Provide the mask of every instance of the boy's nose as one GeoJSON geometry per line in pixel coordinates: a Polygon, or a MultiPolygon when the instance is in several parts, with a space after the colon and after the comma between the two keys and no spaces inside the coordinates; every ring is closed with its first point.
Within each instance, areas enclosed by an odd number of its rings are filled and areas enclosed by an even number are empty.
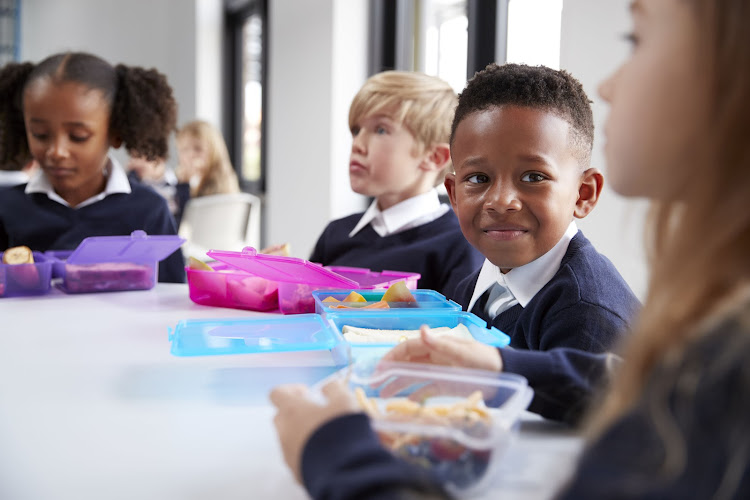
{"type": "Polygon", "coordinates": [[[485,203],[485,209],[492,210],[499,212],[517,211],[521,210],[522,205],[516,190],[511,187],[499,185],[494,187],[489,194],[485,203]]]}
{"type": "Polygon", "coordinates": [[[362,154],[366,152],[366,141],[364,137],[364,132],[359,132],[358,134],[352,137],[352,151],[362,154]]]}

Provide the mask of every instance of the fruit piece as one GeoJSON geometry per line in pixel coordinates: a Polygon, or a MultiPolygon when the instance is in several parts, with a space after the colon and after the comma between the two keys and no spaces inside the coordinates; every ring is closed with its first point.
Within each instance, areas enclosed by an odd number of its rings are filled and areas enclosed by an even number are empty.
{"type": "Polygon", "coordinates": [[[388,302],[417,302],[407,287],[405,281],[400,281],[391,285],[384,294],[381,300],[388,302]]]}
{"type": "Polygon", "coordinates": [[[390,307],[387,301],[382,300],[368,305],[362,307],[362,309],[389,309],[390,307]]]}
{"type": "Polygon", "coordinates": [[[9,264],[13,265],[34,263],[33,255],[31,249],[26,246],[18,246],[16,247],[8,248],[3,254],[2,260],[4,264],[9,264]]]}
{"type": "Polygon", "coordinates": [[[343,302],[367,302],[365,298],[360,294],[355,291],[351,291],[349,295],[348,294],[346,298],[344,298],[343,302]]]}
{"type": "Polygon", "coordinates": [[[334,297],[332,296],[330,296],[326,298],[321,302],[328,303],[339,303],[340,301],[334,297]]]}
{"type": "Polygon", "coordinates": [[[41,283],[39,272],[34,264],[34,260],[32,252],[30,248],[26,246],[9,247],[3,254],[2,263],[12,266],[7,271],[7,275],[9,282],[14,283],[21,289],[33,289],[38,287],[41,283]]]}
{"type": "Polygon", "coordinates": [[[209,265],[202,261],[191,256],[190,258],[189,256],[188,267],[191,269],[205,271],[214,271],[209,265]]]}

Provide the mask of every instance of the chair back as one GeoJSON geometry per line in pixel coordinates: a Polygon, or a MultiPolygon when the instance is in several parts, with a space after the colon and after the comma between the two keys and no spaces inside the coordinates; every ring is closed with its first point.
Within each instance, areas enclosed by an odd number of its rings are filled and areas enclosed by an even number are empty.
{"type": "Polygon", "coordinates": [[[210,249],[240,251],[244,246],[260,247],[260,219],[261,199],[249,193],[234,193],[204,196],[190,199],[186,204],[178,233],[187,240],[183,247],[184,256],[192,256],[201,260],[210,260],[205,253],[210,249]]]}

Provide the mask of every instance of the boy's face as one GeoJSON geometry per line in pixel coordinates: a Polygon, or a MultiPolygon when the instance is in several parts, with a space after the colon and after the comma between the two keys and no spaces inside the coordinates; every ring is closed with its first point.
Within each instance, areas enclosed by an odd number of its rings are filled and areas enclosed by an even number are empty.
{"type": "Polygon", "coordinates": [[[574,156],[569,136],[570,128],[568,122],[547,111],[527,107],[503,106],[472,113],[463,119],[456,130],[451,150],[455,173],[447,175],[445,183],[453,207],[466,239],[495,265],[505,270],[525,265],[546,253],[559,241],[574,217],[583,172],[574,156]]]}
{"type": "Polygon", "coordinates": [[[359,120],[352,129],[352,147],[349,170],[351,189],[357,193],[377,198],[380,209],[384,210],[421,192],[421,187],[425,180],[425,173],[420,167],[424,159],[424,155],[418,155],[419,146],[415,138],[408,129],[385,114],[376,114],[359,120]]]}
{"type": "Polygon", "coordinates": [[[109,131],[110,106],[100,90],[91,89],[84,84],[73,82],[54,83],[45,77],[30,84],[24,94],[24,117],[30,151],[56,192],[73,206],[102,191],[104,187],[104,170],[110,145],[115,145],[109,131]]]}

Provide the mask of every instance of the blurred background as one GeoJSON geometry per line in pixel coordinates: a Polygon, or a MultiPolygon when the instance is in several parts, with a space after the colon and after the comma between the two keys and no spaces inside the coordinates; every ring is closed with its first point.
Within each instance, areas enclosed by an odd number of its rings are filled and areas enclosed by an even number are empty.
{"type": "MultiPolygon", "coordinates": [[[[578,225],[601,253],[609,257],[641,299],[645,291],[646,272],[642,238],[645,204],[639,200],[625,200],[607,189],[602,130],[607,110],[597,93],[598,83],[618,66],[629,50],[622,36],[629,30],[626,0],[127,0],[0,0],[0,65],[10,61],[38,61],[51,54],[68,50],[92,52],[114,63],[156,68],[167,75],[179,104],[178,125],[201,118],[221,129],[243,191],[261,199],[260,230],[262,246],[289,241],[295,257],[307,258],[327,221],[364,209],[367,200],[349,190],[348,165],[351,140],[347,120],[350,101],[368,75],[387,69],[418,70],[443,77],[460,93],[468,77],[491,61],[539,64],[567,70],[581,81],[593,102],[596,132],[593,164],[605,172],[605,192],[595,211],[578,225]]],[[[125,164],[128,155],[120,150],[114,154],[125,164]]],[[[174,147],[168,164],[175,166],[174,147]]]]}

